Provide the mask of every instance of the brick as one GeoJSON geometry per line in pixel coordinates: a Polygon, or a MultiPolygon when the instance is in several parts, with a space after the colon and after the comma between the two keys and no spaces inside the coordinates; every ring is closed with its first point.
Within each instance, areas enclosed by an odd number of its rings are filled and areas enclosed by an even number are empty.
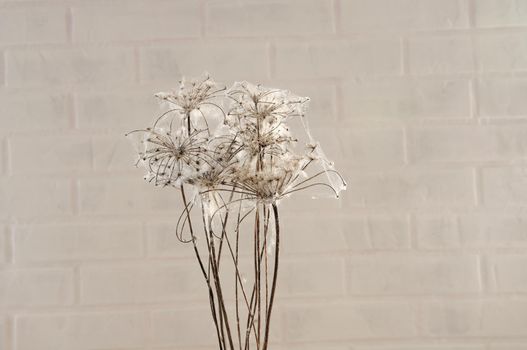
{"type": "Polygon", "coordinates": [[[447,257],[435,256],[427,256],[383,255],[381,260],[378,256],[357,256],[350,258],[347,263],[347,275],[348,289],[351,294],[362,295],[392,295],[425,294],[447,294],[476,293],[480,290],[479,273],[479,264],[476,256],[451,256],[447,257]]]}
{"type": "Polygon", "coordinates": [[[477,83],[478,97],[478,107],[480,115],[486,117],[523,116],[527,115],[527,102],[524,95],[527,90],[527,79],[516,78],[505,78],[483,79],[479,79],[477,83]]]}
{"type": "Polygon", "coordinates": [[[477,36],[475,42],[475,50],[477,57],[479,67],[477,68],[482,72],[500,72],[523,71],[527,68],[527,40],[522,32],[512,34],[490,34],[477,36]]]}
{"type": "Polygon", "coordinates": [[[242,77],[249,80],[262,80],[268,78],[268,49],[265,44],[257,43],[236,43],[224,42],[222,43],[197,43],[181,44],[177,46],[163,47],[150,47],[141,49],[140,53],[141,69],[141,79],[145,81],[167,81],[172,84],[183,75],[188,77],[199,76],[206,70],[212,74],[216,80],[228,83],[235,77],[242,77]]]}
{"type": "Polygon", "coordinates": [[[444,127],[440,126],[412,128],[409,134],[408,148],[410,161],[418,163],[449,161],[457,162],[462,161],[491,161],[521,159],[527,150],[527,128],[521,126],[450,126],[444,127]]]}
{"type": "Polygon", "coordinates": [[[404,134],[402,128],[358,128],[344,130],[341,134],[341,141],[342,153],[347,155],[347,161],[349,165],[359,167],[365,167],[384,168],[403,164],[405,160],[403,145],[404,134]]]}
{"type": "Polygon", "coordinates": [[[73,8],[73,37],[75,41],[84,42],[99,42],[128,40],[132,41],[156,39],[167,39],[183,37],[199,37],[201,29],[199,3],[190,0],[176,1],[155,1],[154,3],[141,1],[129,1],[112,4],[82,4],[73,8]]]}
{"type": "Polygon", "coordinates": [[[64,269],[34,269],[20,270],[11,269],[0,271],[0,305],[5,307],[12,306],[30,307],[31,306],[51,306],[70,305],[73,301],[73,275],[72,271],[64,269]]]}
{"type": "Polygon", "coordinates": [[[7,138],[3,139],[5,138],[0,137],[0,175],[8,175],[9,160],[8,143],[7,138]]]}
{"type": "Polygon", "coordinates": [[[510,343],[507,343],[503,344],[490,344],[488,350],[523,350],[527,349],[527,344],[523,344],[519,343],[515,344],[510,343]]]}
{"type": "Polygon", "coordinates": [[[427,249],[449,249],[472,248],[512,248],[525,247],[527,244],[527,237],[524,231],[527,218],[523,215],[517,214],[500,214],[488,212],[473,214],[466,214],[457,216],[444,214],[421,214],[416,217],[416,224],[417,243],[420,248],[427,249]]]}
{"type": "Polygon", "coordinates": [[[188,309],[164,310],[157,310],[152,312],[152,341],[154,346],[174,346],[178,349],[187,346],[212,346],[217,344],[216,332],[213,325],[210,309],[204,308],[194,309],[186,308],[188,309]]]}
{"type": "Polygon", "coordinates": [[[446,80],[442,81],[390,79],[377,81],[349,81],[343,85],[343,101],[345,101],[343,108],[345,118],[389,118],[393,119],[416,118],[468,118],[470,114],[469,95],[469,86],[466,80],[446,80]]]}
{"type": "Polygon", "coordinates": [[[410,343],[412,344],[398,345],[377,346],[375,345],[372,346],[368,345],[360,345],[352,349],[354,350],[487,350],[486,345],[467,345],[459,344],[437,345],[433,345],[429,343],[424,344],[410,343]]]}
{"type": "Polygon", "coordinates": [[[327,41],[276,43],[275,48],[275,58],[274,63],[275,75],[279,78],[321,78],[351,76],[383,76],[397,75],[401,72],[400,45],[399,40],[388,40],[379,39],[375,40],[327,41]]]}
{"type": "Polygon", "coordinates": [[[90,348],[135,348],[139,346],[146,346],[148,341],[148,316],[146,312],[86,312],[82,313],[30,315],[17,316],[15,320],[17,350],[29,350],[37,348],[44,350],[58,350],[90,348]]]}
{"type": "Polygon", "coordinates": [[[12,173],[17,174],[21,174],[34,173],[38,174],[51,173],[58,173],[70,171],[89,171],[92,166],[92,151],[89,138],[76,135],[69,135],[37,137],[15,137],[10,140],[12,173]]]}
{"type": "Polygon", "coordinates": [[[488,320],[488,316],[483,314],[483,308],[488,307],[488,303],[478,301],[468,302],[451,301],[447,303],[442,303],[438,302],[425,304],[422,311],[423,315],[424,331],[426,335],[459,336],[476,335],[478,330],[483,328],[483,324],[479,325],[479,321],[483,321],[483,316],[488,320]]]}
{"type": "Polygon", "coordinates": [[[5,86],[6,84],[5,79],[6,75],[5,68],[6,67],[5,60],[5,55],[3,51],[0,51],[0,86],[5,86]]]}
{"type": "Polygon", "coordinates": [[[356,302],[352,304],[320,305],[312,304],[308,306],[293,306],[285,308],[284,321],[285,319],[284,338],[288,342],[338,340],[388,338],[402,338],[416,336],[416,315],[414,307],[408,303],[398,302],[377,301],[375,302],[356,302]]]}
{"type": "Polygon", "coordinates": [[[343,0],[340,13],[342,26],[344,32],[364,32],[379,31],[408,30],[444,29],[465,28],[468,26],[468,18],[467,9],[464,1],[452,0],[404,0],[396,2],[388,0],[343,0]]]}
{"type": "Polygon", "coordinates": [[[9,347],[8,341],[9,337],[8,328],[8,323],[7,318],[3,317],[0,317],[0,335],[2,336],[0,339],[0,350],[8,350],[8,345],[9,347]]]}
{"type": "Polygon", "coordinates": [[[335,218],[321,216],[317,218],[286,214],[281,218],[282,230],[288,234],[282,235],[282,241],[281,248],[285,255],[300,253],[330,252],[341,251],[346,248],[345,234],[343,229],[344,225],[342,221],[335,218]],[[321,234],[325,236],[321,240],[321,234]]]}
{"type": "Polygon", "coordinates": [[[8,86],[15,87],[40,86],[103,84],[117,84],[132,83],[135,79],[135,63],[134,52],[132,48],[102,47],[98,48],[46,49],[35,50],[31,49],[11,50],[6,53],[7,74],[6,78],[8,86]]]}
{"type": "Polygon", "coordinates": [[[525,25],[525,21],[527,18],[527,4],[521,0],[477,0],[475,3],[475,24],[479,27],[491,27],[514,26],[518,25],[521,26],[525,25]]]}
{"type": "Polygon", "coordinates": [[[63,43],[67,41],[66,13],[66,9],[61,7],[52,6],[44,7],[38,7],[12,8],[7,7],[0,9],[0,45],[11,44],[63,43]]]}
{"type": "Polygon", "coordinates": [[[440,214],[419,214],[415,221],[415,227],[418,247],[425,249],[451,249],[460,248],[464,239],[461,235],[457,219],[454,215],[440,214]]]}
{"type": "Polygon", "coordinates": [[[458,74],[469,73],[474,71],[473,51],[471,38],[467,36],[459,36],[447,35],[449,36],[417,37],[409,39],[408,44],[408,59],[409,73],[417,75],[427,75],[458,74]]]}
{"type": "MultiPolygon", "coordinates": [[[[152,350],[193,350],[197,349],[195,348],[190,347],[190,348],[186,347],[182,348],[180,347],[165,347],[159,348],[155,347],[157,348],[152,348],[152,350]]],[[[213,350],[217,349],[214,347],[201,347],[198,349],[203,350],[213,350]]],[[[218,343],[216,341],[216,347],[218,346],[218,343]]]]}
{"type": "Polygon", "coordinates": [[[9,243],[8,236],[8,227],[6,226],[0,225],[0,266],[3,264],[8,261],[8,247],[9,243]]]}
{"type": "Polygon", "coordinates": [[[177,264],[167,263],[125,265],[121,266],[103,265],[81,267],[81,303],[89,305],[99,304],[146,303],[172,302],[184,298],[188,299],[200,296],[206,299],[206,285],[200,270],[195,264],[177,264]]]}
{"type": "MultiPolygon", "coordinates": [[[[409,248],[410,242],[410,236],[408,224],[406,219],[394,217],[381,217],[369,216],[366,220],[366,231],[369,237],[369,243],[372,249],[400,249],[409,248]]],[[[349,246],[353,249],[353,245],[349,246]]]]}
{"type": "Polygon", "coordinates": [[[499,293],[514,293],[527,291],[527,277],[525,274],[525,264],[527,260],[523,255],[510,255],[500,254],[488,257],[488,265],[489,271],[492,271],[493,276],[491,286],[492,290],[499,293]]]}
{"type": "MultiPolygon", "coordinates": [[[[321,83],[314,84],[296,83],[287,83],[289,90],[300,96],[310,97],[309,106],[304,120],[309,124],[309,126],[315,129],[330,126],[334,126],[338,124],[337,115],[337,94],[336,87],[333,85],[321,83]]],[[[278,86],[278,81],[272,85],[278,86]]]]}
{"type": "Polygon", "coordinates": [[[346,205],[354,206],[410,208],[422,207],[453,206],[470,206],[474,201],[474,191],[472,187],[472,173],[467,169],[429,169],[407,168],[403,170],[394,170],[382,172],[354,172],[348,174],[349,186],[355,189],[354,195],[346,199],[346,205]]]}
{"type": "Polygon", "coordinates": [[[527,218],[525,215],[515,214],[479,213],[481,214],[463,215],[459,217],[459,230],[462,237],[463,244],[468,247],[487,248],[518,248],[527,246],[527,236],[525,233],[525,226],[527,223],[527,218]]]}
{"type": "Polygon", "coordinates": [[[334,31],[332,2],[328,0],[275,0],[268,2],[257,2],[241,3],[234,1],[208,2],[207,7],[207,34],[211,36],[282,36],[289,36],[294,35],[307,36],[321,34],[330,34],[334,31]]]}
{"type": "Polygon", "coordinates": [[[96,171],[107,171],[126,170],[133,171],[138,156],[130,139],[125,137],[124,133],[120,133],[118,134],[110,134],[110,136],[95,136],[92,138],[93,156],[93,163],[96,171]]]}
{"type": "Polygon", "coordinates": [[[14,255],[16,263],[34,262],[91,260],[137,258],[142,255],[143,247],[142,229],[141,224],[40,224],[38,225],[20,225],[15,227],[14,242],[14,255]]]}
{"type": "Polygon", "coordinates": [[[158,104],[154,96],[157,91],[150,89],[146,89],[139,91],[130,91],[90,92],[76,95],[76,103],[79,127],[82,129],[107,129],[118,130],[123,133],[129,130],[124,130],[125,126],[131,130],[135,128],[138,129],[144,127],[152,121],[159,112],[158,104]]]}
{"type": "Polygon", "coordinates": [[[277,350],[316,350],[322,348],[326,350],[350,350],[349,346],[345,345],[341,345],[327,344],[324,343],[323,345],[297,345],[279,346],[278,345],[277,350]]]}
{"type": "Polygon", "coordinates": [[[370,216],[363,216],[365,217],[352,218],[345,220],[341,229],[344,233],[347,248],[351,250],[398,249],[402,249],[409,248],[410,238],[408,223],[404,219],[396,217],[370,216]]]}
{"type": "Polygon", "coordinates": [[[318,296],[341,295],[344,293],[344,265],[342,259],[330,258],[332,259],[313,258],[308,261],[285,261],[280,266],[279,278],[280,292],[280,296],[318,296]]]}
{"type": "Polygon", "coordinates": [[[482,194],[483,202],[488,206],[494,206],[498,205],[502,208],[505,205],[525,205],[527,198],[527,189],[525,186],[527,183],[527,170],[523,168],[510,166],[512,167],[494,167],[484,168],[482,171],[482,194]]]}
{"type": "Polygon", "coordinates": [[[178,240],[175,228],[176,228],[177,220],[176,219],[166,222],[149,222],[146,224],[147,246],[147,252],[148,256],[161,258],[174,257],[194,257],[194,251],[191,244],[185,244],[178,240]]]}
{"type": "Polygon", "coordinates": [[[156,187],[143,181],[139,173],[136,177],[130,178],[86,179],[80,181],[80,204],[81,212],[88,214],[100,214],[117,213],[130,215],[132,213],[139,214],[147,212],[151,214],[162,213],[167,214],[177,212],[181,204],[179,193],[174,188],[164,188],[156,187]]]}
{"type": "MultiPolygon", "coordinates": [[[[211,350],[217,349],[218,343],[209,307],[186,307],[182,306],[178,308],[165,308],[152,311],[152,346],[156,349],[172,349],[177,350],[190,348],[189,350],[197,348],[211,350]]],[[[275,304],[271,326],[270,335],[270,343],[273,349],[275,348],[274,344],[280,339],[280,333],[282,326],[279,307],[275,304]]],[[[227,305],[227,309],[229,313],[229,320],[232,328],[235,323],[233,305],[227,305]]],[[[255,348],[255,344],[251,341],[250,349],[255,348]]],[[[240,309],[243,310],[243,307],[240,301],[240,309]]],[[[232,341],[237,342],[237,336],[232,341]]],[[[244,340],[242,333],[242,344],[244,340]]],[[[237,334],[234,329],[233,334],[237,334]]]]}
{"type": "Polygon", "coordinates": [[[0,103],[1,107],[0,120],[3,126],[1,132],[9,132],[35,130],[51,130],[64,129],[68,128],[70,121],[68,106],[68,99],[67,95],[54,93],[43,93],[35,91],[30,93],[18,91],[20,92],[0,93],[0,103]],[[38,118],[34,117],[38,115],[38,118]]]}
{"type": "Polygon", "coordinates": [[[19,179],[0,181],[0,218],[5,217],[8,215],[18,218],[44,217],[60,215],[61,216],[67,215],[72,213],[71,203],[71,187],[69,182],[62,180],[40,179],[33,178],[29,180],[21,178],[19,179]]]}
{"type": "Polygon", "coordinates": [[[423,304],[423,334],[427,336],[456,337],[491,337],[514,336],[525,336],[527,332],[525,325],[527,322],[527,302],[520,300],[475,300],[473,301],[462,301],[432,302],[423,304]]]}

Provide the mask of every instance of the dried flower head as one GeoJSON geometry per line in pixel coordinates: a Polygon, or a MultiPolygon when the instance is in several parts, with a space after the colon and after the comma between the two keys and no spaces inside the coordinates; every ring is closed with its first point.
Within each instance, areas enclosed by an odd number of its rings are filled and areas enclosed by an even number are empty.
{"type": "Polygon", "coordinates": [[[205,146],[208,140],[202,136],[206,130],[192,130],[189,135],[186,129],[180,128],[175,130],[159,128],[148,128],[143,130],[135,130],[130,133],[143,133],[143,138],[139,143],[142,145],[136,165],[141,165],[148,171],[144,177],[148,182],[152,182],[157,186],[165,186],[169,185],[178,186],[185,180],[205,171],[209,166],[209,161],[205,146]]]}
{"type": "Polygon", "coordinates": [[[207,75],[202,79],[194,79],[187,81],[183,78],[180,82],[180,86],[178,92],[161,92],[156,94],[155,96],[172,105],[179,107],[184,115],[200,108],[201,106],[209,104],[212,99],[217,96],[220,92],[225,90],[225,88],[218,88],[216,83],[207,75]]]}
{"type": "Polygon", "coordinates": [[[326,159],[319,146],[311,137],[306,127],[296,131],[307,137],[309,143],[302,146],[289,127],[289,122],[299,118],[303,121],[309,98],[299,97],[285,90],[271,89],[245,82],[237,83],[227,90],[219,86],[208,76],[200,80],[182,81],[178,92],[160,93],[156,96],[169,103],[171,108],[156,119],[152,127],[131,132],[143,134],[137,165],[147,168],[146,180],[162,186],[178,186],[185,184],[193,187],[196,193],[224,192],[231,191],[241,196],[240,200],[253,200],[265,202],[275,202],[295,192],[315,186],[324,187],[337,196],[345,186],[343,179],[333,168],[333,164],[326,159]],[[215,122],[216,115],[211,117],[215,112],[205,110],[206,105],[222,112],[223,122],[215,122]],[[315,173],[308,175],[310,168],[316,168],[315,173]],[[200,114],[193,119],[196,110],[200,114]]]}

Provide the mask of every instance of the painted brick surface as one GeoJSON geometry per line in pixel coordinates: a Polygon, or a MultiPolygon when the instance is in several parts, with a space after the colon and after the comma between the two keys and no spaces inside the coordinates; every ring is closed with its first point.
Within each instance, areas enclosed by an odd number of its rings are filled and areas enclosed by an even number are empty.
{"type": "MultiPolygon", "coordinates": [[[[527,214],[527,2],[523,0],[104,0],[0,0],[0,350],[217,350],[203,282],[190,247],[180,243],[174,233],[180,207],[176,191],[155,189],[142,181],[142,172],[133,167],[134,155],[124,132],[145,126],[155,118],[159,107],[152,94],[177,87],[178,79],[207,71],[219,81],[249,80],[312,97],[307,119],[314,133],[350,185],[341,201],[301,194],[281,204],[283,226],[282,259],[271,350],[527,350],[527,214]]],[[[225,291],[233,289],[232,276],[226,279],[225,291]]]]}
{"type": "Polygon", "coordinates": [[[200,35],[201,24],[199,3],[191,0],[175,1],[156,1],[152,4],[142,1],[122,1],[111,4],[91,3],[74,6],[72,10],[73,34],[74,41],[83,42],[132,41],[173,38],[178,37],[196,37],[200,35]]]}
{"type": "Polygon", "coordinates": [[[0,44],[29,44],[52,43],[64,43],[67,39],[66,8],[58,6],[33,6],[35,7],[13,8],[8,7],[0,9],[0,44]]]}

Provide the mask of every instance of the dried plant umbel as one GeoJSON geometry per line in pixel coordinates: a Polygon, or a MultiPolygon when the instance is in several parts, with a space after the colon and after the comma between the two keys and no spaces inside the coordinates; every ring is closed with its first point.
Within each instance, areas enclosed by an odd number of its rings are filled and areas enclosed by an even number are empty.
{"type": "Polygon", "coordinates": [[[178,91],[155,94],[166,108],[149,128],[129,132],[139,149],[137,165],[146,169],[145,180],[158,186],[178,189],[182,199],[183,209],[177,221],[175,234],[181,242],[191,244],[207,287],[211,311],[220,350],[249,349],[267,350],[278,275],[280,238],[279,202],[297,192],[317,188],[338,198],[339,194],[346,186],[345,182],[310,135],[305,118],[308,98],[296,96],[285,90],[271,89],[245,82],[238,82],[228,89],[217,84],[208,75],[200,79],[182,80],[178,91]],[[224,279],[227,273],[233,278],[233,295],[226,295],[224,279]],[[292,125],[299,125],[298,135],[289,129],[292,125]],[[226,306],[229,299],[235,306],[226,306]]]}

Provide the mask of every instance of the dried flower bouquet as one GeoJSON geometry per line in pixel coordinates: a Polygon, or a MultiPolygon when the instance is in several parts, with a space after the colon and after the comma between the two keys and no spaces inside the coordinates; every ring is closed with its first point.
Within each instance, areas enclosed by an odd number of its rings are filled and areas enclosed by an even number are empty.
{"type": "Polygon", "coordinates": [[[271,89],[245,82],[236,83],[228,89],[215,83],[209,76],[200,79],[187,81],[182,80],[178,91],[155,94],[162,103],[163,112],[150,127],[128,133],[138,147],[137,165],[146,169],[145,179],[157,186],[175,188],[180,192],[183,208],[176,225],[175,233],[180,241],[191,245],[207,287],[211,313],[220,350],[249,349],[267,350],[273,306],[275,298],[279,263],[280,227],[278,203],[296,192],[319,189],[337,197],[345,187],[345,182],[324,155],[319,145],[311,137],[305,120],[308,98],[296,96],[285,90],[271,89]],[[298,128],[296,135],[289,128],[298,128]],[[225,278],[232,279],[225,283],[225,278]]]}

